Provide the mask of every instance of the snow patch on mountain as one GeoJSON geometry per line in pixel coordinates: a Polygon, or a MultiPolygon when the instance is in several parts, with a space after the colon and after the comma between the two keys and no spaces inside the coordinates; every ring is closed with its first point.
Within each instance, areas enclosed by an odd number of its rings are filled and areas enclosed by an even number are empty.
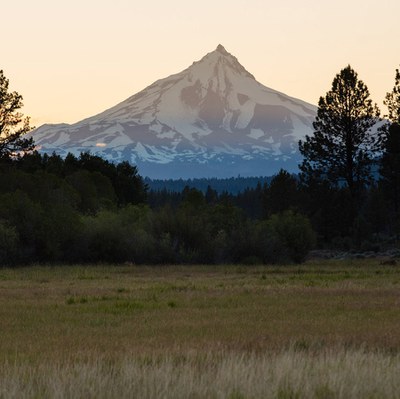
{"type": "Polygon", "coordinates": [[[220,45],[216,49],[181,72],[155,82],[140,92],[104,112],[71,125],[45,125],[35,130],[32,134],[41,151],[55,152],[65,156],[69,151],[78,154],[82,151],[90,151],[113,161],[127,160],[138,164],[141,174],[157,177],[169,173],[171,177],[209,176],[260,175],[276,171],[281,167],[295,168],[299,160],[298,140],[312,133],[312,123],[316,114],[316,107],[303,101],[291,97],[262,85],[235,58],[220,45]]]}

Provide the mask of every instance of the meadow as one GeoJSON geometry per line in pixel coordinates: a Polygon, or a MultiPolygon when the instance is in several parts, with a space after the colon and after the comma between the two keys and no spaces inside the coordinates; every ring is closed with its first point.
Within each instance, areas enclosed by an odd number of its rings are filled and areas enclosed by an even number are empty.
{"type": "Polygon", "coordinates": [[[0,270],[0,398],[108,398],[112,397],[169,398],[363,398],[400,397],[400,267],[381,265],[378,260],[349,260],[345,261],[310,261],[300,266],[156,266],[116,265],[34,266],[0,270]]]}

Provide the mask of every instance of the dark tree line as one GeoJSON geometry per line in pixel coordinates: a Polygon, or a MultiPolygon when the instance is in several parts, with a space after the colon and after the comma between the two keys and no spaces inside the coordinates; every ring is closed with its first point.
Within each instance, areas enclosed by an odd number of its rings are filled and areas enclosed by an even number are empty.
{"type": "Polygon", "coordinates": [[[21,157],[0,160],[0,262],[17,262],[63,260],[75,259],[77,253],[73,243],[80,244],[83,222],[103,210],[115,211],[123,206],[142,204],[146,199],[146,188],[136,168],[126,163],[115,165],[95,156],[86,153],[77,158],[70,154],[64,159],[54,154],[50,156],[33,152],[21,157]]]}
{"type": "Polygon", "coordinates": [[[187,187],[180,193],[158,192],[148,193],[143,180],[137,173],[136,168],[124,163],[115,165],[95,156],[85,153],[78,158],[70,154],[64,159],[54,154],[49,156],[33,152],[22,157],[0,161],[0,264],[16,264],[34,262],[123,262],[146,263],[259,263],[302,262],[314,243],[314,233],[307,218],[289,207],[267,215],[264,210],[263,199],[268,186],[249,189],[237,195],[225,193],[219,194],[209,186],[205,194],[198,190],[187,187]]]}
{"type": "Polygon", "coordinates": [[[235,195],[249,188],[256,188],[258,184],[264,185],[264,183],[268,183],[271,181],[271,177],[265,177],[261,176],[257,177],[245,177],[237,176],[239,177],[221,178],[201,178],[168,180],[152,179],[147,177],[144,179],[150,190],[157,191],[162,191],[164,190],[174,192],[182,192],[186,186],[197,189],[205,193],[209,187],[219,193],[227,192],[235,195]]]}

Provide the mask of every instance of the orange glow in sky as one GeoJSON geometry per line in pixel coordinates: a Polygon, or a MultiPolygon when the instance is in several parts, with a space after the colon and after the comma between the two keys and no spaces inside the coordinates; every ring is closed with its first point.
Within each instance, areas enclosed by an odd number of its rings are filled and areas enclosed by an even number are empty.
{"type": "Polygon", "coordinates": [[[1,7],[2,19],[2,47],[0,55],[0,67],[10,81],[11,88],[24,96],[23,114],[32,116],[33,124],[64,122],[72,123],[105,110],[141,90],[156,80],[181,71],[221,44],[260,82],[269,87],[314,104],[329,90],[335,74],[349,63],[369,88],[373,99],[386,114],[382,102],[386,92],[391,90],[394,84],[395,69],[400,65],[400,46],[398,27],[400,4],[399,0],[383,0],[378,3],[371,0],[339,0],[333,1],[309,0],[283,0],[279,2],[266,0],[206,0],[195,2],[185,0],[153,1],[119,0],[21,0],[5,2],[1,7]]]}

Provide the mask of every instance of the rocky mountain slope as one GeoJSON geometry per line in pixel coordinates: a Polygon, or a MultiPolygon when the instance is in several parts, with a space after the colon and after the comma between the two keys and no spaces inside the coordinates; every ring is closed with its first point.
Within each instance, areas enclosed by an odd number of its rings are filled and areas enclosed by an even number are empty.
{"type": "Polygon", "coordinates": [[[139,166],[139,173],[154,178],[226,177],[241,175],[246,176],[272,175],[282,167],[294,172],[299,161],[298,140],[312,133],[312,123],[318,110],[315,106],[261,85],[240,63],[220,45],[214,51],[209,53],[200,60],[181,72],[157,81],[140,92],[104,112],[74,124],[43,125],[32,133],[36,143],[41,150],[65,155],[69,152],[79,155],[81,151],[89,151],[113,161],[127,160],[139,166]]]}

